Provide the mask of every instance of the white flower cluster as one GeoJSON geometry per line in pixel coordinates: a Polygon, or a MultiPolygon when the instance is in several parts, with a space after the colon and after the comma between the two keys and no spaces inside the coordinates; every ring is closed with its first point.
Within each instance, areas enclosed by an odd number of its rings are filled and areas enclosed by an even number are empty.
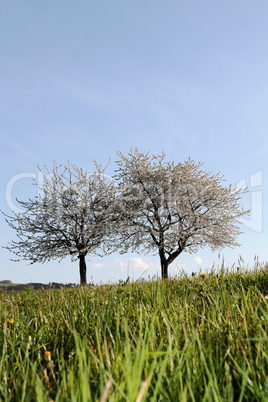
{"type": "Polygon", "coordinates": [[[26,212],[16,213],[12,216],[6,216],[8,224],[17,232],[18,240],[12,242],[6,247],[19,257],[32,263],[64,258],[68,255],[79,258],[81,283],[86,283],[86,272],[85,255],[100,252],[105,254],[118,250],[123,253],[131,249],[159,253],[163,279],[168,277],[168,267],[182,251],[195,252],[198,247],[210,246],[213,250],[228,246],[232,247],[238,245],[234,239],[241,233],[238,226],[240,217],[247,213],[240,207],[239,200],[246,191],[232,186],[226,187],[222,185],[223,178],[217,174],[207,173],[201,169],[202,163],[197,164],[190,159],[183,163],[165,162],[165,155],[151,155],[134,149],[126,156],[119,152],[118,168],[112,180],[108,179],[104,169],[95,162],[96,171],[90,174],[75,165],[55,166],[48,176],[40,169],[43,175],[42,196],[26,201],[18,201],[26,212]]]}

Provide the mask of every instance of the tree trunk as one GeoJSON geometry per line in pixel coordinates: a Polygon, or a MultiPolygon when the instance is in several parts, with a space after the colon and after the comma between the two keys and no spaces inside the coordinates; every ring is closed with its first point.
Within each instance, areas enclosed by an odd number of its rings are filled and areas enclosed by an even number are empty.
{"type": "Polygon", "coordinates": [[[161,262],[161,272],[162,280],[164,280],[168,279],[168,264],[166,260],[163,264],[161,262]]]}
{"type": "Polygon", "coordinates": [[[167,260],[165,256],[164,250],[161,250],[160,248],[159,253],[161,264],[161,274],[162,280],[164,280],[168,279],[168,265],[169,265],[167,260]]]}
{"type": "Polygon", "coordinates": [[[178,249],[171,254],[170,253],[168,258],[166,258],[164,249],[162,248],[159,249],[159,253],[161,264],[161,269],[162,281],[164,278],[164,280],[168,279],[168,268],[171,263],[177,258],[177,256],[181,254],[185,247],[185,243],[179,245],[178,249]]]}
{"type": "Polygon", "coordinates": [[[86,271],[86,267],[85,256],[84,254],[80,255],[79,254],[79,259],[80,277],[80,285],[83,286],[87,285],[86,271]]]}

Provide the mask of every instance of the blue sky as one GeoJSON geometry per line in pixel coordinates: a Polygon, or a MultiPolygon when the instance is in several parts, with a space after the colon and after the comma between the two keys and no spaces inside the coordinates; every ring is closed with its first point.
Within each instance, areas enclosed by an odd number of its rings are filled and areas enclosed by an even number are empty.
{"type": "MultiPolygon", "coordinates": [[[[15,175],[37,174],[37,165],[51,167],[54,161],[59,164],[69,161],[90,171],[94,168],[92,158],[105,165],[110,158],[117,160],[116,151],[127,152],[133,147],[154,153],[165,151],[168,160],[183,161],[190,157],[196,161],[204,161],[204,170],[224,173],[227,184],[246,183],[251,190],[244,200],[245,207],[252,207],[252,216],[242,227],[244,234],[239,237],[240,248],[221,250],[227,265],[237,264],[240,253],[249,266],[253,265],[254,256],[258,254],[260,261],[267,261],[268,223],[267,207],[268,101],[268,5],[267,1],[148,1],[38,1],[0,1],[0,168],[0,208],[9,214],[9,183],[15,175]]],[[[9,279],[15,282],[79,282],[78,265],[67,258],[59,264],[57,261],[29,266],[24,262],[15,263],[10,261],[13,256],[6,250],[0,248],[0,279],[9,279]]],[[[149,266],[145,276],[158,274],[158,257],[134,254],[114,255],[102,258],[91,256],[87,259],[88,275],[96,283],[126,279],[128,270],[135,279],[149,266]]],[[[182,253],[172,265],[169,273],[176,274],[182,264],[186,272],[209,269],[213,262],[218,262],[218,255],[205,248],[194,255],[182,253]]],[[[12,187],[12,197],[28,198],[34,191],[30,178],[20,178],[12,187]]],[[[15,235],[0,216],[0,244],[4,245],[15,235]]],[[[106,173],[112,174],[115,166],[112,161],[106,173]]]]}

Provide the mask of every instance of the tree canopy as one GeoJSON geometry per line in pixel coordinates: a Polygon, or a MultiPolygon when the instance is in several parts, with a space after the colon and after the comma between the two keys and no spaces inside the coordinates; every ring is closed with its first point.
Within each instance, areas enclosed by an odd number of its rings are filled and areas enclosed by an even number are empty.
{"type": "Polygon", "coordinates": [[[44,180],[41,190],[42,195],[26,201],[18,201],[25,212],[5,216],[9,226],[15,230],[18,239],[11,241],[6,248],[22,259],[27,260],[31,263],[48,261],[52,259],[62,259],[68,255],[79,260],[81,284],[87,284],[85,255],[95,253],[102,247],[104,255],[115,250],[124,253],[130,250],[137,252],[159,254],[162,279],[168,279],[168,267],[183,251],[196,252],[198,248],[208,246],[213,250],[240,245],[235,240],[241,232],[239,228],[239,218],[248,212],[243,210],[239,202],[245,191],[232,186],[225,187],[222,183],[224,179],[220,175],[202,170],[202,163],[196,163],[190,159],[182,163],[169,162],[165,160],[165,154],[155,155],[140,152],[133,148],[126,157],[119,151],[118,167],[112,180],[105,175],[105,170],[95,162],[96,170],[91,175],[75,165],[54,166],[52,173],[41,171],[44,180]]]}
{"type": "Polygon", "coordinates": [[[109,223],[113,213],[112,209],[115,196],[115,186],[113,182],[107,179],[103,169],[96,164],[96,172],[89,174],[75,165],[59,166],[55,165],[51,174],[47,169],[46,173],[39,169],[43,175],[43,183],[41,190],[42,195],[26,201],[16,200],[25,211],[21,213],[16,213],[12,216],[5,215],[9,226],[15,230],[18,239],[13,241],[6,247],[21,259],[28,260],[32,264],[38,262],[43,263],[52,259],[62,259],[68,255],[79,260],[81,284],[87,284],[85,255],[94,253],[102,244],[105,238],[109,236],[110,227],[109,223]]]}
{"type": "Polygon", "coordinates": [[[201,170],[202,163],[196,163],[190,159],[182,163],[166,162],[164,152],[160,155],[153,155],[133,150],[126,156],[119,152],[120,159],[117,163],[118,167],[115,177],[119,184],[120,192],[120,209],[123,220],[118,235],[118,242],[122,251],[130,250],[159,254],[161,265],[162,278],[166,279],[168,275],[168,267],[183,251],[194,252],[200,247],[210,246],[212,250],[237,246],[236,237],[241,233],[238,225],[240,217],[249,211],[243,210],[238,202],[245,191],[232,186],[226,187],[222,186],[223,177],[201,170]]]}

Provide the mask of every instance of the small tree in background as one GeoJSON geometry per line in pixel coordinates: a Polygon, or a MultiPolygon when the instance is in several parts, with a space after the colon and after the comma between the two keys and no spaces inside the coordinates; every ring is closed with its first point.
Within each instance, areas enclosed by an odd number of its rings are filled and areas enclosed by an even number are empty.
{"type": "Polygon", "coordinates": [[[239,205],[239,200],[244,191],[231,186],[227,188],[222,186],[222,177],[204,172],[201,168],[202,164],[189,160],[183,163],[165,162],[165,154],[152,156],[148,153],[142,153],[135,149],[126,156],[119,152],[121,160],[117,162],[119,167],[115,176],[119,183],[120,195],[120,211],[122,222],[117,231],[118,246],[123,253],[130,249],[137,251],[158,253],[160,258],[162,279],[168,278],[168,267],[183,251],[196,252],[199,247],[210,246],[213,251],[227,246],[232,247],[239,245],[234,239],[241,233],[237,225],[240,217],[246,213],[239,205]]]}
{"type": "Polygon", "coordinates": [[[14,213],[13,217],[5,214],[8,225],[17,232],[18,241],[12,241],[6,248],[22,259],[27,260],[32,264],[38,262],[43,263],[52,259],[57,259],[61,260],[68,255],[79,259],[80,275],[80,282],[83,286],[87,283],[85,258],[88,253],[94,253],[100,247],[104,240],[109,235],[110,227],[109,223],[113,214],[115,194],[115,184],[107,179],[102,168],[95,163],[97,171],[89,174],[76,166],[69,164],[63,168],[55,165],[51,174],[46,174],[40,169],[43,176],[43,184],[41,188],[42,195],[26,201],[17,201],[25,212],[21,213],[14,213]]]}

